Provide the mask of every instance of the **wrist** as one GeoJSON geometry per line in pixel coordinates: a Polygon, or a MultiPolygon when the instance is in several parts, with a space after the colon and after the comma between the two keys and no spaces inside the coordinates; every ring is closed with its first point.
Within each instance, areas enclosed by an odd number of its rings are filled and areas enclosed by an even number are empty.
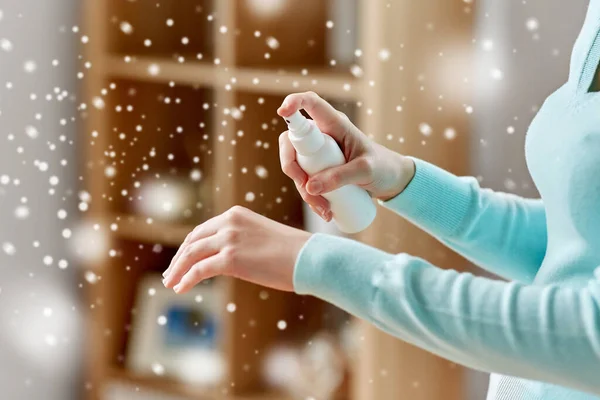
{"type": "Polygon", "coordinates": [[[415,162],[411,158],[404,156],[400,155],[398,166],[398,170],[396,179],[397,181],[394,190],[387,194],[377,197],[378,200],[383,201],[388,201],[401,194],[408,186],[415,176],[416,170],[415,162]]]}

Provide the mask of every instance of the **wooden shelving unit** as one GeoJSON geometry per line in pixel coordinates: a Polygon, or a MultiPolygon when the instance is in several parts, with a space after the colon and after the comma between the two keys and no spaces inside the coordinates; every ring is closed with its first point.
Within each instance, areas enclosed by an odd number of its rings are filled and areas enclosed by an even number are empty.
{"type": "MultiPolygon", "coordinates": [[[[269,303],[258,299],[261,288],[239,281],[219,278],[217,283],[227,301],[238,304],[237,313],[224,312],[220,347],[229,366],[223,386],[209,393],[158,377],[141,377],[124,368],[136,283],[148,272],[162,272],[186,234],[203,221],[239,203],[280,222],[300,227],[303,219],[301,200],[279,167],[277,137],[284,128],[274,112],[287,93],[314,90],[348,113],[367,134],[397,150],[427,158],[457,173],[466,172],[465,151],[468,120],[462,108],[468,100],[459,83],[445,90],[445,112],[434,112],[432,106],[440,101],[426,96],[415,78],[443,44],[469,45],[471,38],[471,18],[467,5],[449,5],[441,0],[422,3],[381,1],[356,0],[358,44],[363,54],[354,61],[362,69],[362,78],[355,77],[347,64],[332,66],[325,50],[329,4],[337,0],[282,1],[281,13],[271,18],[256,16],[247,0],[162,0],[158,1],[84,0],[83,33],[88,36],[83,59],[93,66],[85,71],[87,117],[81,133],[86,144],[82,157],[86,170],[85,181],[91,200],[88,220],[109,227],[111,246],[123,257],[107,258],[91,266],[103,278],[85,291],[90,305],[87,356],[87,397],[101,400],[103,387],[112,382],[126,383],[139,390],[151,390],[186,398],[281,399],[280,395],[268,393],[260,374],[258,355],[272,343],[322,329],[323,302],[289,294],[270,292],[269,303]],[[186,179],[192,170],[203,171],[199,185],[203,204],[174,222],[150,220],[135,209],[136,182],[161,178],[186,179]],[[432,138],[424,147],[416,127],[426,119],[436,130],[448,125],[462,133],[453,141],[432,138]],[[410,34],[434,23],[425,16],[432,14],[438,39],[410,34]],[[271,49],[265,45],[266,37],[275,36],[281,45],[271,49]],[[278,320],[289,321],[285,333],[275,328],[278,320]],[[166,248],[158,255],[149,251],[156,243],[166,248]],[[393,49],[391,57],[382,61],[381,49],[393,49]],[[257,166],[268,172],[268,179],[253,172],[257,166]],[[247,331],[249,317],[255,320],[258,329],[247,331]],[[242,119],[231,114],[245,107],[242,119]],[[247,201],[250,191],[257,200],[247,201]],[[298,313],[307,317],[298,322],[298,313]],[[257,366],[249,371],[241,366],[257,366]]],[[[360,356],[353,368],[351,397],[355,399],[462,399],[462,370],[364,325],[360,356]],[[413,382],[423,380],[420,391],[413,382]]],[[[389,251],[409,251],[454,268],[456,260],[436,242],[395,219],[393,226],[382,212],[374,228],[356,238],[389,251]]]]}

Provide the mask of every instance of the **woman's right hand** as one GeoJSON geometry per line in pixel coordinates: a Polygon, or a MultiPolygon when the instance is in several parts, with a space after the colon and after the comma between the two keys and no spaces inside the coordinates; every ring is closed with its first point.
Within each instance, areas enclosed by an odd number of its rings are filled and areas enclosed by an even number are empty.
{"type": "Polygon", "coordinates": [[[329,203],[322,195],[349,184],[356,185],[368,191],[372,197],[382,200],[388,200],[400,194],[414,177],[415,170],[414,161],[371,140],[354,125],[345,114],[338,111],[312,91],[288,95],[277,112],[282,117],[288,117],[302,108],[311,116],[321,131],[333,137],[341,148],[347,160],[346,164],[325,170],[309,178],[296,161],[296,153],[288,137],[288,132],[284,132],[279,139],[281,165],[284,173],[294,180],[296,186],[304,201],[308,203],[315,212],[328,222],[332,219],[329,203]]]}

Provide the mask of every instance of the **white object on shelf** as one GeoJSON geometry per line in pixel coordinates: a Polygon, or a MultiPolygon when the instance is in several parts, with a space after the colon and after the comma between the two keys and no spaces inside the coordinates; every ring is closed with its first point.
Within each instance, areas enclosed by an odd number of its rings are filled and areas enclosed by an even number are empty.
{"type": "Polygon", "coordinates": [[[226,373],[226,364],[222,354],[213,350],[200,349],[194,350],[184,350],[179,352],[176,356],[173,364],[174,372],[179,380],[188,384],[209,387],[217,384],[221,382],[226,373]]]}
{"type": "Polygon", "coordinates": [[[298,382],[302,374],[298,349],[287,346],[280,346],[268,350],[263,362],[263,375],[268,385],[280,389],[285,388],[294,394],[302,389],[302,381],[298,382]]]}
{"type": "Polygon", "coordinates": [[[188,180],[173,178],[164,178],[160,180],[150,179],[143,181],[139,190],[139,199],[136,195],[135,209],[142,215],[165,221],[171,221],[179,219],[183,217],[185,211],[193,209],[196,198],[195,191],[195,186],[188,180]]]}
{"type": "Polygon", "coordinates": [[[312,398],[326,400],[333,399],[335,394],[343,383],[346,364],[343,352],[337,343],[335,337],[327,334],[316,334],[310,341],[308,346],[301,346],[279,345],[268,349],[263,360],[263,377],[268,385],[285,393],[293,399],[303,400],[312,398]]]}
{"type": "Polygon", "coordinates": [[[288,0],[247,0],[250,9],[258,16],[262,18],[271,18],[276,16],[282,12],[282,11],[287,5],[288,0]]]}
{"type": "MultiPolygon", "coordinates": [[[[344,155],[337,143],[332,137],[321,132],[313,121],[306,118],[298,111],[294,114],[284,119],[289,126],[289,137],[297,153],[297,161],[301,168],[310,176],[329,168],[347,163],[344,155]]],[[[343,233],[357,233],[369,227],[375,218],[376,214],[376,207],[370,196],[365,190],[354,185],[347,185],[322,196],[329,201],[336,225],[343,233]]]]}

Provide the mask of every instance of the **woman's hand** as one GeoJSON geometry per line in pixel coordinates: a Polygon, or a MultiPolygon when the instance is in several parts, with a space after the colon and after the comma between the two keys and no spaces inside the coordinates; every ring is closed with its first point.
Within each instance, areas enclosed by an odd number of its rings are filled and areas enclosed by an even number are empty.
{"type": "Polygon", "coordinates": [[[185,293],[201,281],[220,275],[232,276],[264,286],[286,291],[293,291],[293,275],[296,258],[311,234],[273,221],[242,207],[236,206],[196,227],[186,238],[163,275],[166,288],[173,288],[176,293],[185,293]]]}
{"type": "Polygon", "coordinates": [[[415,168],[413,161],[371,140],[364,134],[343,114],[313,92],[288,95],[277,113],[284,118],[289,116],[300,109],[304,109],[313,119],[321,131],[333,137],[340,146],[347,160],[346,164],[323,171],[309,179],[307,175],[296,162],[296,153],[288,137],[288,132],[284,132],[280,137],[280,158],[283,172],[293,179],[304,201],[308,203],[314,211],[327,221],[331,220],[332,216],[328,202],[322,195],[349,184],[353,184],[365,189],[376,199],[389,200],[403,191],[414,176],[415,168]]]}

